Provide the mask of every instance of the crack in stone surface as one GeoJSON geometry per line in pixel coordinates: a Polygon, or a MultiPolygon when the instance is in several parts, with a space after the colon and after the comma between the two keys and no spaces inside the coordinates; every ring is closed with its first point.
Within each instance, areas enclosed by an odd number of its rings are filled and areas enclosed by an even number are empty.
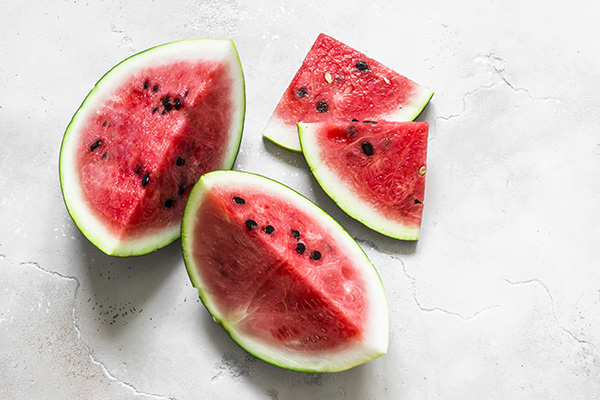
{"type": "Polygon", "coordinates": [[[75,309],[74,307],[73,312],[74,327],[77,333],[79,339],[88,352],[88,355],[92,363],[98,366],[103,372],[108,379],[127,388],[132,391],[134,395],[150,397],[151,398],[157,399],[176,400],[176,398],[172,397],[148,393],[139,391],[134,385],[128,382],[119,379],[112,374],[104,363],[98,360],[92,355],[91,348],[86,344],[82,338],[80,330],[76,322],[77,318],[75,314],[75,309]]]}
{"type": "Polygon", "coordinates": [[[446,116],[439,116],[435,117],[436,120],[440,119],[445,121],[459,117],[467,111],[466,102],[467,98],[481,90],[490,89],[503,83],[513,91],[525,93],[531,100],[536,101],[536,100],[562,102],[557,98],[549,96],[536,97],[532,96],[530,92],[527,88],[515,86],[514,84],[510,82],[506,76],[505,60],[492,52],[484,55],[479,55],[474,58],[474,61],[490,66],[496,75],[497,74],[500,80],[491,84],[479,86],[472,90],[465,93],[462,98],[462,109],[457,113],[446,116]]]}
{"type": "Polygon", "coordinates": [[[133,46],[133,40],[122,30],[118,30],[115,25],[111,25],[111,30],[112,32],[121,36],[121,47],[126,48],[132,53],[133,53],[137,52],[133,46]]]}
{"type": "Polygon", "coordinates": [[[490,89],[498,84],[496,83],[492,83],[494,84],[480,86],[464,94],[462,98],[462,109],[458,113],[449,115],[450,116],[438,116],[434,119],[438,120],[439,119],[447,121],[448,120],[459,117],[464,113],[465,113],[467,109],[466,102],[466,98],[476,93],[481,90],[490,89]]]}
{"type": "Polygon", "coordinates": [[[502,307],[499,305],[490,305],[479,310],[471,315],[466,316],[458,312],[450,311],[440,307],[424,307],[419,300],[417,294],[417,280],[407,272],[406,266],[404,262],[399,258],[393,255],[387,254],[392,258],[400,262],[402,266],[402,270],[404,275],[411,281],[411,291],[412,297],[415,303],[420,310],[424,312],[439,312],[459,318],[464,321],[470,321],[476,318],[480,315],[491,309],[498,308],[502,307]]]}
{"type": "Polygon", "coordinates": [[[552,316],[554,320],[560,329],[573,339],[581,344],[587,345],[593,348],[597,352],[595,353],[600,353],[598,348],[593,342],[583,339],[581,339],[563,325],[562,325],[557,316],[555,310],[554,299],[550,290],[546,284],[538,278],[534,278],[522,281],[512,281],[505,278],[501,278],[507,283],[514,286],[534,284],[542,287],[548,296],[550,300],[551,308],[552,312],[552,316]]]}
{"type": "Polygon", "coordinates": [[[474,61],[489,65],[494,71],[509,88],[516,92],[524,92],[530,99],[535,100],[550,100],[560,102],[560,99],[555,98],[547,96],[548,97],[533,97],[528,89],[522,87],[518,87],[511,83],[507,78],[505,74],[506,69],[505,66],[505,60],[501,57],[492,52],[484,55],[475,56],[474,61]]]}
{"type": "Polygon", "coordinates": [[[92,354],[90,346],[83,340],[81,332],[78,325],[78,319],[76,315],[76,307],[79,290],[81,285],[79,280],[74,276],[65,275],[55,271],[49,270],[40,266],[38,262],[32,261],[19,262],[20,266],[30,266],[44,273],[64,279],[76,282],[74,298],[74,304],[72,312],[72,316],[73,326],[80,342],[85,348],[92,363],[100,367],[102,371],[108,379],[125,387],[132,391],[137,396],[144,396],[156,399],[176,400],[176,398],[172,397],[147,393],[139,391],[133,384],[126,382],[115,377],[109,370],[104,363],[96,359],[92,354]]]}

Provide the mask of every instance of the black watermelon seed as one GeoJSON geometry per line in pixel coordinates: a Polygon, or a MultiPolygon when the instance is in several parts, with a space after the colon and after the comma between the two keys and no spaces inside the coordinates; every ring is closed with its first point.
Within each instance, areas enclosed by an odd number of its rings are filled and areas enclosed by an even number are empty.
{"type": "Polygon", "coordinates": [[[171,105],[171,101],[170,97],[166,96],[168,97],[163,98],[162,103],[162,104],[165,108],[165,111],[170,111],[173,107],[172,103],[171,105]]]}
{"type": "Polygon", "coordinates": [[[368,156],[374,155],[373,154],[373,149],[372,145],[368,142],[363,142],[362,145],[362,149],[364,153],[368,156]]]}
{"type": "Polygon", "coordinates": [[[364,120],[363,123],[376,124],[378,123],[375,121],[368,120],[364,120]]]}
{"type": "Polygon", "coordinates": [[[150,175],[151,174],[147,173],[143,176],[142,181],[142,186],[144,186],[144,187],[148,185],[150,179],[150,175]]]}
{"type": "Polygon", "coordinates": [[[297,90],[297,96],[303,98],[301,97],[305,97],[307,93],[307,89],[303,87],[297,90]]]}
{"type": "Polygon", "coordinates": [[[414,203],[417,204],[422,204],[422,202],[417,199],[414,199],[414,203]]]}
{"type": "Polygon", "coordinates": [[[329,106],[328,105],[326,102],[322,101],[323,102],[319,102],[316,107],[317,111],[322,113],[327,111],[329,106]]]}
{"type": "Polygon", "coordinates": [[[315,260],[319,260],[321,257],[321,253],[318,251],[314,251],[311,256],[312,259],[315,260]]]}
{"type": "Polygon", "coordinates": [[[108,126],[107,125],[107,120],[105,120],[102,125],[104,127],[108,126]]]}
{"type": "Polygon", "coordinates": [[[157,107],[153,109],[152,112],[153,113],[157,112],[158,111],[158,107],[157,107]]]}
{"type": "Polygon", "coordinates": [[[136,174],[138,175],[140,174],[142,170],[142,166],[139,166],[137,170],[136,169],[136,174]]]}
{"type": "Polygon", "coordinates": [[[271,225],[267,225],[264,229],[264,231],[268,234],[272,234],[274,231],[274,227],[271,225]]]}
{"type": "Polygon", "coordinates": [[[92,144],[90,148],[90,152],[91,150],[92,152],[98,148],[102,143],[102,141],[100,140],[98,140],[92,144]]]}
{"type": "Polygon", "coordinates": [[[299,239],[300,237],[300,232],[297,230],[292,230],[291,232],[294,238],[299,239]]]}
{"type": "Polygon", "coordinates": [[[184,185],[180,185],[179,188],[179,194],[182,195],[184,194],[186,189],[184,185]]]}
{"type": "Polygon", "coordinates": [[[181,106],[181,100],[177,99],[175,99],[174,102],[174,108],[177,110],[179,110],[181,106]]]}
{"type": "Polygon", "coordinates": [[[158,90],[158,85],[155,85],[153,88],[153,92],[157,92],[158,90]]]}
{"type": "Polygon", "coordinates": [[[173,207],[174,203],[174,200],[172,199],[167,199],[164,204],[166,208],[170,208],[173,207]]]}
{"type": "Polygon", "coordinates": [[[149,83],[150,82],[146,81],[144,83],[144,89],[148,89],[149,85],[149,83]]]}
{"type": "Polygon", "coordinates": [[[105,158],[106,160],[107,154],[107,152],[104,152],[102,156],[103,161],[105,158]]]}
{"type": "Polygon", "coordinates": [[[299,254],[303,254],[306,248],[304,244],[302,243],[298,243],[296,249],[296,250],[299,254]]]}
{"type": "Polygon", "coordinates": [[[362,61],[358,61],[356,64],[356,68],[362,71],[365,71],[369,69],[369,67],[366,63],[362,61]]]}
{"type": "Polygon", "coordinates": [[[189,90],[186,90],[185,94],[184,92],[184,97],[187,97],[189,93],[189,90]]]}
{"type": "Polygon", "coordinates": [[[176,165],[179,166],[183,166],[185,163],[185,159],[182,158],[178,156],[176,160],[176,165]]]}
{"type": "Polygon", "coordinates": [[[233,201],[237,204],[243,205],[245,204],[245,200],[243,198],[236,196],[234,198],[233,196],[233,201]]]}
{"type": "Polygon", "coordinates": [[[248,230],[251,231],[252,231],[255,226],[257,226],[257,224],[254,220],[248,219],[245,222],[245,224],[248,230]]]}
{"type": "Polygon", "coordinates": [[[353,121],[351,122],[359,122],[359,120],[355,118],[351,120],[353,121]]]}

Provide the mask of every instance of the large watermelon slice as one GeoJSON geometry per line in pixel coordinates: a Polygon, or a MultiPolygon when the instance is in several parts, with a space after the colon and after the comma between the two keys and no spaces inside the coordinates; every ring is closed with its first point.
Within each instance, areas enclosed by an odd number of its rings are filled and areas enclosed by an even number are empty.
{"type": "Polygon", "coordinates": [[[174,42],[152,48],[127,59],[109,71],[90,92],[68,126],[62,144],[60,159],[60,177],[64,199],[69,212],[84,235],[106,254],[121,256],[145,254],[170,243],[180,236],[180,223],[187,197],[192,186],[202,174],[217,169],[232,168],[240,145],[245,109],[245,94],[243,73],[235,46],[231,40],[196,39],[174,42]]]}
{"type": "Polygon", "coordinates": [[[328,372],[344,370],[373,359],[385,353],[388,345],[388,311],[384,292],[378,274],[361,249],[335,221],[307,199],[279,183],[257,175],[234,171],[215,171],[202,176],[190,194],[182,225],[182,245],[185,262],[191,279],[207,309],[238,344],[252,354],[270,363],[289,369],[311,372],[328,372]]]}
{"type": "Polygon", "coordinates": [[[348,122],[354,118],[365,120],[385,119],[392,121],[411,121],[419,115],[432,96],[432,92],[389,68],[329,36],[321,33],[316,40],[290,84],[282,96],[263,132],[264,137],[281,146],[294,151],[300,151],[296,123],[301,122],[310,123],[328,121],[339,121],[348,122]]]}
{"type": "Polygon", "coordinates": [[[427,148],[428,124],[424,122],[415,122],[358,121],[347,123],[333,123],[297,124],[303,153],[315,177],[326,193],[348,214],[371,228],[391,237],[407,240],[417,240],[419,237],[424,201],[427,148]]]}

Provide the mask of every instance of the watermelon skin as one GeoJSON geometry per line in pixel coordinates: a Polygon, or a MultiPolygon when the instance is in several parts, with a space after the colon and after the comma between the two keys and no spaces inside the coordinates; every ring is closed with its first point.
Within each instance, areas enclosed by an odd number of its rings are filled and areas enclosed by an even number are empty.
{"type": "Polygon", "coordinates": [[[168,245],[179,237],[181,219],[189,191],[201,174],[217,169],[232,168],[240,146],[245,112],[245,93],[243,72],[235,46],[231,40],[209,39],[194,39],[168,43],[147,50],[124,60],[103,76],[88,95],[68,126],[61,146],[60,165],[61,188],[68,211],[84,235],[106,254],[117,256],[142,255],[168,245]]]}
{"type": "Polygon", "coordinates": [[[281,184],[258,175],[234,171],[215,171],[202,176],[191,192],[182,222],[182,244],[185,263],[191,280],[204,304],[213,317],[241,347],[260,359],[283,368],[307,372],[331,372],[344,370],[379,357],[388,350],[388,308],[380,278],[365,254],[349,235],[329,216],[307,199],[281,184]],[[298,250],[299,243],[305,246],[301,254],[298,250]],[[236,203],[235,198],[244,200],[243,204],[236,203]]]}
{"type": "Polygon", "coordinates": [[[420,114],[433,95],[431,91],[356,50],[325,34],[320,34],[313,45],[276,107],[263,132],[265,138],[287,149],[298,152],[301,148],[298,139],[296,124],[300,122],[309,123],[332,121],[348,122],[353,119],[368,120],[412,121],[420,114]]]}
{"type": "Polygon", "coordinates": [[[427,160],[427,144],[429,125],[424,122],[410,122],[366,121],[368,122],[297,124],[303,153],[313,174],[325,192],[349,215],[371,228],[383,234],[394,238],[406,240],[419,240],[425,192],[425,180],[427,160]]]}

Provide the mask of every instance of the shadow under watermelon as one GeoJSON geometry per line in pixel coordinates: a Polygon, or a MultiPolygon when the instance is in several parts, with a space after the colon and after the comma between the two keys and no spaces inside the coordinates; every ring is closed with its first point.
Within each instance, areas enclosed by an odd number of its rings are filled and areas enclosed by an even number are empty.
{"type": "Polygon", "coordinates": [[[154,296],[161,292],[171,274],[176,273],[178,268],[182,268],[181,246],[179,240],[164,248],[143,256],[121,258],[109,256],[100,251],[90,242],[83,237],[79,242],[80,248],[78,252],[80,259],[76,261],[81,267],[80,289],[81,293],[79,303],[78,318],[88,318],[87,324],[81,324],[80,329],[91,330],[103,336],[117,338],[127,331],[129,326],[138,325],[131,330],[139,329],[139,319],[150,320],[154,311],[152,301],[154,296]]]}
{"type": "Polygon", "coordinates": [[[217,354],[221,354],[212,367],[210,374],[210,382],[213,389],[218,392],[218,384],[230,384],[232,380],[241,384],[250,384],[254,386],[268,398],[277,399],[307,399],[311,398],[320,399],[369,399],[369,384],[376,369],[375,363],[381,362],[376,360],[355,367],[345,371],[330,373],[312,373],[300,372],[281,368],[262,361],[244,350],[230,337],[218,323],[214,322],[209,313],[205,312],[201,324],[217,354]]]}

